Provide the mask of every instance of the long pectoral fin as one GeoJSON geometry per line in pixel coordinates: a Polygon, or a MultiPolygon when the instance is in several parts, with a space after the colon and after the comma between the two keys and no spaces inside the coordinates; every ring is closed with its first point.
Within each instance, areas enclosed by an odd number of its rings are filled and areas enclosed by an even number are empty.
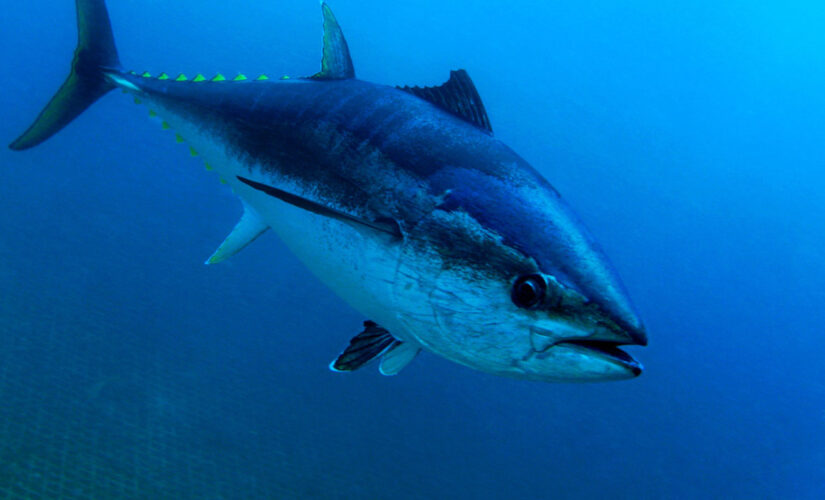
{"type": "Polygon", "coordinates": [[[321,204],[277,188],[238,176],[239,181],[280,200],[313,213],[345,222],[360,228],[367,228],[400,239],[404,237],[397,222],[391,219],[368,220],[321,204]]]}
{"type": "Polygon", "coordinates": [[[244,203],[244,212],[241,218],[234,228],[219,247],[204,264],[215,264],[223,261],[240,251],[262,234],[269,228],[252,208],[244,203]]]}

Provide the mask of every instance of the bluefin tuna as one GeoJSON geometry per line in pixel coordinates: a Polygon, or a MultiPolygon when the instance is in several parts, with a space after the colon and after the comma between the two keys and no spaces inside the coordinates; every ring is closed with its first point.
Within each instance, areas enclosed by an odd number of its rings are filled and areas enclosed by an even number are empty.
{"type": "Polygon", "coordinates": [[[594,240],[551,184],[522,158],[495,137],[479,93],[465,70],[452,71],[446,84],[432,87],[389,86],[357,80],[345,38],[328,4],[322,3],[324,36],[321,70],[312,76],[297,78],[176,76],[129,72],[121,66],[104,0],[77,0],[78,42],[68,78],[27,131],[9,146],[16,151],[31,148],[54,135],[103,95],[117,88],[129,94],[207,164],[243,201],[241,220],[206,263],[213,264],[228,258],[271,228],[316,276],[365,317],[364,328],[329,366],[336,371],[352,371],[376,359],[383,375],[397,375],[422,349],[483,372],[518,378],[547,381],[595,381],[633,378],[643,371],[640,364],[618,346],[647,344],[646,332],[618,276],[594,240]]]}

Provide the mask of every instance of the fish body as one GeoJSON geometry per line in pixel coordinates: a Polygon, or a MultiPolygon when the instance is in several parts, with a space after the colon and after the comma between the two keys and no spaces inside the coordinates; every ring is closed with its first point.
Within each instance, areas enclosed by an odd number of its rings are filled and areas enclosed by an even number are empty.
{"type": "Polygon", "coordinates": [[[620,281],[598,246],[551,184],[514,151],[495,138],[479,95],[465,71],[452,72],[450,80],[440,87],[394,87],[357,80],[344,37],[329,7],[324,3],[324,56],[320,73],[307,78],[283,79],[234,77],[195,78],[141,75],[121,69],[103,1],[78,0],[79,42],[71,76],[34,124],[10,147],[24,150],[53,135],[104,93],[117,88],[129,93],[207,165],[244,201],[244,217],[208,263],[223,261],[271,227],[320,280],[371,320],[330,367],[346,372],[380,358],[382,374],[396,374],[423,349],[473,368],[500,375],[539,380],[585,381],[630,378],[641,373],[641,365],[616,346],[647,343],[644,329],[620,281]]]}

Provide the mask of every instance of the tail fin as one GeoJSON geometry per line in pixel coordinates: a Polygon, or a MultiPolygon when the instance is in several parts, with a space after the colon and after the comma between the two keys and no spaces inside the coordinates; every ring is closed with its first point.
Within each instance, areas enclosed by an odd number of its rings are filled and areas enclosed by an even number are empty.
{"type": "Polygon", "coordinates": [[[78,35],[78,43],[75,51],[69,76],[29,128],[8,147],[14,150],[23,150],[37,145],[49,138],[68,124],[98,99],[115,87],[105,76],[106,70],[118,70],[120,65],[114,41],[108,14],[104,0],[76,0],[78,35]]]}

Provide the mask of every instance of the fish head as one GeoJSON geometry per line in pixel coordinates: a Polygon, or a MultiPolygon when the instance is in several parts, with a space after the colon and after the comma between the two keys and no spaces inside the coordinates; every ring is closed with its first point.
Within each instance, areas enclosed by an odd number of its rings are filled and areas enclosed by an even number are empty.
{"type": "Polygon", "coordinates": [[[447,187],[441,203],[409,233],[398,271],[395,294],[399,318],[423,346],[454,361],[486,372],[519,378],[548,381],[596,381],[630,379],[642,373],[642,365],[617,346],[647,344],[646,332],[622,285],[603,253],[553,188],[540,175],[530,170],[515,179],[466,170],[453,172],[439,184],[447,187]]]}

